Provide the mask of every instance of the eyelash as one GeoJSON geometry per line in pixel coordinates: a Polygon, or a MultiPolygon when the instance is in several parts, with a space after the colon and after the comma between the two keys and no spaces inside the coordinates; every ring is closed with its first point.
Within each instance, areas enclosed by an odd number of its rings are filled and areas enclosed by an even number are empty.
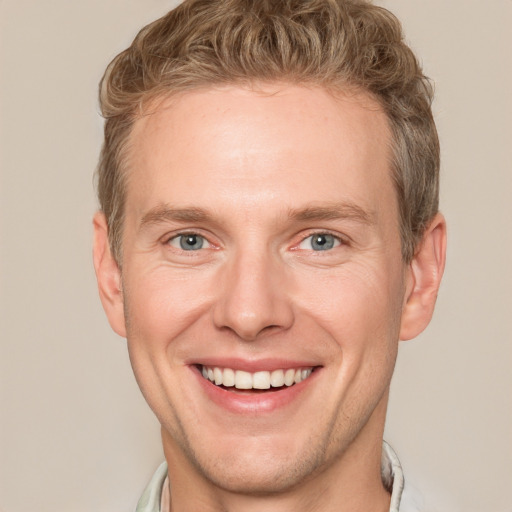
{"type": "MultiPolygon", "coordinates": [[[[186,232],[178,233],[166,238],[165,240],[165,244],[170,246],[185,253],[190,253],[197,252],[205,248],[216,248],[216,246],[209,241],[209,238],[197,232],[191,231],[186,232]],[[185,237],[196,237],[203,240],[201,246],[194,250],[193,248],[184,249],[181,243],[185,237]],[[177,245],[171,244],[175,240],[177,245]],[[203,247],[206,243],[207,247],[203,247]]],[[[307,248],[303,248],[303,249],[312,251],[317,253],[320,252],[327,252],[343,245],[347,245],[347,240],[334,233],[327,231],[314,231],[316,232],[311,232],[291,248],[291,250],[299,250],[301,245],[305,243],[308,239],[312,239],[311,243],[313,243],[314,237],[332,237],[333,241],[333,246],[325,249],[321,249],[316,250],[307,248]]]]}
{"type": "Polygon", "coordinates": [[[196,252],[201,249],[203,249],[203,245],[205,244],[211,248],[215,246],[209,241],[207,237],[201,234],[196,232],[191,231],[189,232],[185,232],[176,234],[166,239],[165,244],[175,248],[184,252],[196,252]],[[196,237],[205,241],[201,245],[197,250],[191,249],[184,249],[181,245],[181,241],[182,241],[188,237],[196,237]],[[176,241],[180,246],[179,247],[172,245],[172,241],[176,241]]]}
{"type": "Polygon", "coordinates": [[[347,241],[343,238],[338,235],[328,231],[316,231],[310,233],[306,236],[302,238],[300,242],[293,247],[293,251],[294,250],[300,249],[300,246],[305,243],[309,238],[313,244],[315,237],[332,237],[334,245],[325,249],[320,249],[315,251],[313,248],[305,250],[311,250],[316,253],[321,252],[326,252],[341,246],[343,245],[347,245],[347,241]]]}

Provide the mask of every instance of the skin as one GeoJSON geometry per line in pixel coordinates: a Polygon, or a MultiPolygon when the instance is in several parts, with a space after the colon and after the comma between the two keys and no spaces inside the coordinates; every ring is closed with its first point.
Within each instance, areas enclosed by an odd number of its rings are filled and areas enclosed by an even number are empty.
{"type": "Polygon", "coordinates": [[[380,480],[381,445],[389,387],[400,339],[411,339],[425,328],[431,317],[444,265],[446,230],[442,215],[434,217],[411,264],[402,262],[397,203],[390,174],[390,134],[385,116],[376,103],[364,94],[334,95],[322,89],[267,84],[257,91],[232,86],[188,92],[165,101],[155,112],[136,121],[130,142],[122,271],[109,252],[105,219],[101,213],[96,214],[94,259],[102,301],[113,330],[127,338],[132,365],[143,394],[162,424],[163,447],[169,465],[172,510],[279,511],[297,510],[348,511],[389,510],[389,497],[380,480]],[[205,361],[228,362],[232,365],[314,366],[313,375],[292,393],[241,396],[245,407],[231,406],[231,395],[212,394],[195,366],[205,361]],[[182,234],[197,234],[203,243],[201,250],[183,251],[180,244],[182,234]],[[311,244],[313,235],[331,235],[332,249],[321,251],[311,244]]]}

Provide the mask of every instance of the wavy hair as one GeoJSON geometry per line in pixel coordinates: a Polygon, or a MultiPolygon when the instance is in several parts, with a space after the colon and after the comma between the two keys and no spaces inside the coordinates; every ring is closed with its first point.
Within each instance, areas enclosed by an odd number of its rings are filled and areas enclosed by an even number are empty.
{"type": "Polygon", "coordinates": [[[439,141],[431,110],[433,89],[411,49],[406,45],[400,23],[393,14],[364,0],[185,0],[182,4],[141,30],[131,45],[111,61],[100,83],[100,107],[105,120],[104,140],[97,171],[97,189],[101,209],[107,218],[111,251],[119,264],[122,258],[122,234],[125,197],[126,149],[133,124],[154,100],[180,92],[210,85],[237,84],[249,86],[263,82],[280,82],[319,86],[334,90],[353,88],[367,92],[376,100],[387,115],[392,135],[391,171],[398,199],[403,260],[409,263],[426,228],[438,209],[439,141]]]}

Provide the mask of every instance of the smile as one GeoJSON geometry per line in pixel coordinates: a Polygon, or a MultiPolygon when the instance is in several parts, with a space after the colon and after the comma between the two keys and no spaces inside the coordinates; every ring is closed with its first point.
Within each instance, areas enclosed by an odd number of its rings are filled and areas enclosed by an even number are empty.
{"type": "Polygon", "coordinates": [[[273,388],[289,387],[299,383],[309,378],[313,371],[313,367],[302,368],[277,369],[273,371],[257,371],[253,373],[241,370],[234,370],[230,368],[223,368],[201,365],[201,373],[204,378],[217,386],[222,386],[228,388],[235,388],[241,390],[252,390],[250,389],[263,390],[273,388]]]}

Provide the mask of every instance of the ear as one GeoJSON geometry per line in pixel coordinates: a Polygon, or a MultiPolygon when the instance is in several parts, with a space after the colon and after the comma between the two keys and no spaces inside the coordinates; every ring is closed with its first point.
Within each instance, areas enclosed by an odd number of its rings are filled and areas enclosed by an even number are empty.
{"type": "Polygon", "coordinates": [[[425,232],[414,256],[407,270],[406,281],[406,291],[402,313],[400,335],[400,340],[409,340],[420,334],[427,326],[431,320],[442,276],[444,271],[446,255],[446,223],[442,214],[438,213],[433,219],[425,232]]]}
{"type": "Polygon", "coordinates": [[[122,289],[121,273],[118,265],[111,253],[108,238],[108,228],[105,216],[102,212],[97,212],[93,219],[94,235],[93,258],[100,298],[110,324],[113,330],[122,337],[126,337],[123,296],[122,289]]]}

